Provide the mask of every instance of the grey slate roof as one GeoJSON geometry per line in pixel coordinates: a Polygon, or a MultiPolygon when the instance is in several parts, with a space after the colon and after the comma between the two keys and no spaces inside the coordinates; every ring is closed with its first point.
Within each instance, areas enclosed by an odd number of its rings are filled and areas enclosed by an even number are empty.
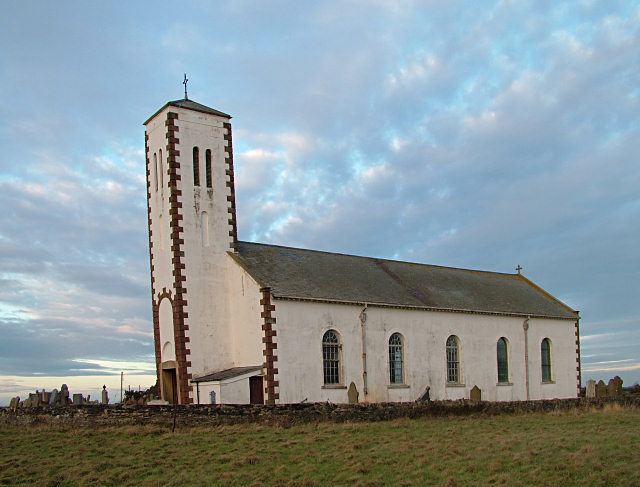
{"type": "Polygon", "coordinates": [[[577,319],[578,313],[562,303],[521,275],[462,269],[325,252],[240,241],[237,246],[237,253],[229,253],[261,286],[270,287],[274,297],[337,301],[490,313],[500,313],[577,319]]]}
{"type": "Polygon", "coordinates": [[[236,367],[212,373],[194,379],[190,382],[198,383],[205,382],[211,382],[224,380],[236,377],[252,372],[259,371],[262,369],[262,365],[253,366],[236,367]]]}
{"type": "Polygon", "coordinates": [[[181,99],[179,100],[169,101],[144,122],[144,126],[153,118],[165,108],[168,106],[172,106],[176,107],[189,109],[200,112],[206,113],[231,119],[232,117],[225,113],[198,103],[192,100],[181,99]]]}

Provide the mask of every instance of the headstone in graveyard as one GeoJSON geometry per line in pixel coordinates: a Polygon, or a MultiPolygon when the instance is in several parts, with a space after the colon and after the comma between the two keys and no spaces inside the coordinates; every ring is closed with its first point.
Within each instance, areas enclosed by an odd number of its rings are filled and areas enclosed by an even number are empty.
{"type": "Polygon", "coordinates": [[[349,404],[357,404],[358,402],[359,395],[358,391],[354,382],[351,382],[351,383],[348,389],[348,400],[349,404]]]}
{"type": "Polygon", "coordinates": [[[592,398],[596,397],[596,381],[592,379],[591,379],[587,381],[586,388],[585,396],[588,398],[592,398]]]}
{"type": "Polygon", "coordinates": [[[103,389],[101,395],[101,403],[103,404],[107,404],[109,403],[109,399],[107,390],[106,389],[106,385],[103,385],[103,389]]]}
{"type": "Polygon", "coordinates": [[[616,394],[619,396],[623,395],[622,394],[622,389],[623,381],[619,376],[615,376],[613,380],[615,385],[616,394]]]}
{"type": "Polygon", "coordinates": [[[616,385],[614,379],[610,379],[607,385],[607,396],[610,397],[615,397],[618,395],[616,385]]]}
{"type": "Polygon", "coordinates": [[[15,410],[19,407],[20,403],[20,399],[18,395],[17,397],[15,397],[11,398],[10,404],[10,408],[11,410],[15,410]]]}
{"type": "Polygon", "coordinates": [[[40,398],[40,394],[37,390],[36,393],[29,393],[28,403],[28,407],[39,407],[41,404],[40,398]]]}
{"type": "Polygon", "coordinates": [[[41,401],[43,405],[49,405],[50,403],[51,393],[44,390],[41,393],[41,401]]]}
{"type": "Polygon", "coordinates": [[[425,390],[418,400],[418,402],[429,402],[430,400],[430,386],[426,386],[425,390]]]}
{"type": "Polygon", "coordinates": [[[49,403],[52,407],[53,406],[59,405],[60,394],[59,394],[58,390],[54,388],[51,392],[50,395],[49,403]]]}
{"type": "Polygon", "coordinates": [[[60,397],[61,395],[60,401],[61,405],[65,406],[69,404],[69,390],[67,385],[66,384],[62,384],[60,392],[60,397]]]}
{"type": "Polygon", "coordinates": [[[599,398],[603,398],[607,396],[607,387],[603,380],[601,380],[597,383],[596,388],[596,397],[599,398]]]}
{"type": "Polygon", "coordinates": [[[73,399],[73,405],[77,406],[78,405],[82,405],[84,400],[82,394],[76,394],[74,393],[72,397],[73,399]]]}
{"type": "Polygon", "coordinates": [[[473,402],[477,402],[481,401],[481,389],[476,385],[474,385],[470,392],[470,400],[473,402]]]}

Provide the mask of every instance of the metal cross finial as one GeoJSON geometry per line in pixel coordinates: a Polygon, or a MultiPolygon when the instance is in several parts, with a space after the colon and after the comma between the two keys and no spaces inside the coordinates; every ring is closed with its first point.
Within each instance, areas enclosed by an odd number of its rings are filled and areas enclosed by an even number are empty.
{"type": "Polygon", "coordinates": [[[517,273],[520,274],[521,274],[521,272],[523,269],[523,267],[518,264],[518,266],[516,268],[517,273]]]}
{"type": "Polygon", "coordinates": [[[187,84],[189,80],[188,79],[186,73],[184,75],[183,85],[184,83],[184,88],[185,100],[188,100],[187,89],[187,84]]]}

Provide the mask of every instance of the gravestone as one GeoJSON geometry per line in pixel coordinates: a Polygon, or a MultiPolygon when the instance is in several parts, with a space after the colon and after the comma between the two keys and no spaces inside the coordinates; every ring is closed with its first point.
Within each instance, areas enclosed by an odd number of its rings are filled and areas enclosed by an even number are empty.
{"type": "Polygon", "coordinates": [[[11,410],[15,410],[19,407],[20,403],[20,399],[18,395],[17,397],[15,397],[11,398],[10,404],[10,408],[11,410]]]}
{"type": "Polygon", "coordinates": [[[596,381],[592,379],[591,379],[587,381],[586,388],[585,396],[588,398],[592,398],[596,397],[596,381]]]}
{"type": "Polygon", "coordinates": [[[602,379],[597,383],[596,388],[596,397],[599,398],[603,398],[607,396],[607,387],[602,379]]]}
{"type": "Polygon", "coordinates": [[[430,400],[430,386],[427,386],[424,392],[420,397],[418,400],[418,402],[429,402],[430,400]]]}
{"type": "Polygon", "coordinates": [[[617,392],[617,388],[614,379],[610,379],[607,385],[607,396],[610,397],[615,397],[618,395],[617,392]]]}
{"type": "Polygon", "coordinates": [[[51,392],[50,394],[49,404],[53,406],[59,405],[59,401],[60,397],[58,390],[54,388],[51,392]]]}
{"type": "Polygon", "coordinates": [[[82,405],[84,400],[82,394],[73,394],[72,399],[73,397],[73,405],[82,405]]]}
{"type": "Polygon", "coordinates": [[[101,395],[101,403],[103,404],[107,404],[109,403],[109,399],[107,390],[106,389],[106,385],[103,385],[103,389],[101,395]]]}
{"type": "Polygon", "coordinates": [[[29,393],[28,403],[28,407],[36,407],[40,406],[41,402],[40,401],[40,394],[41,393],[38,392],[34,393],[29,393]]]}
{"type": "Polygon", "coordinates": [[[358,402],[359,394],[356,387],[354,382],[351,382],[351,383],[348,389],[348,400],[349,404],[357,404],[358,402]]]}
{"type": "Polygon", "coordinates": [[[481,401],[481,389],[476,385],[474,385],[470,392],[470,400],[473,402],[477,402],[481,401]]]}
{"type": "Polygon", "coordinates": [[[614,382],[616,393],[617,396],[621,396],[622,394],[622,389],[623,381],[619,376],[615,376],[613,380],[614,382]]]}
{"type": "Polygon", "coordinates": [[[60,404],[64,406],[68,405],[69,403],[69,390],[67,385],[66,384],[62,384],[60,392],[60,404]]]}
{"type": "Polygon", "coordinates": [[[41,393],[41,401],[43,405],[49,405],[50,403],[51,393],[49,392],[45,392],[44,389],[41,393]]]}

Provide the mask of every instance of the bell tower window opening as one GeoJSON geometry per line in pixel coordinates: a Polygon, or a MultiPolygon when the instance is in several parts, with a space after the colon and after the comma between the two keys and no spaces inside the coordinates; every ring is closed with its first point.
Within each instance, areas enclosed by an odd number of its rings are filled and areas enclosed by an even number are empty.
{"type": "Polygon", "coordinates": [[[212,188],[212,178],[211,157],[211,150],[207,149],[205,153],[205,160],[206,164],[205,168],[206,172],[206,187],[208,188],[212,188]]]}
{"type": "Polygon", "coordinates": [[[193,147],[193,176],[194,186],[200,186],[200,178],[199,155],[199,149],[197,146],[193,147]]]}

